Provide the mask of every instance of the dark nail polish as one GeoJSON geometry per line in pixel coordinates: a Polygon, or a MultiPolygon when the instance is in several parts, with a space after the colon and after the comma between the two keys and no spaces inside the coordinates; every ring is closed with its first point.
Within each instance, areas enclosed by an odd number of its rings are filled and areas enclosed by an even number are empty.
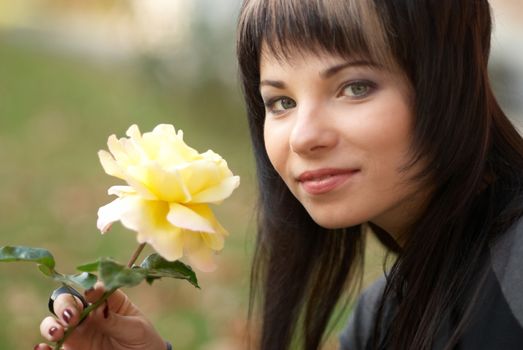
{"type": "Polygon", "coordinates": [[[87,294],[93,292],[95,290],[94,287],[92,287],[86,290],[85,291],[84,293],[87,294]]]}
{"type": "Polygon", "coordinates": [[[109,316],[109,308],[107,304],[106,304],[103,311],[103,315],[106,320],[109,316]]]}
{"type": "Polygon", "coordinates": [[[58,330],[57,327],[51,327],[48,332],[52,337],[56,332],[58,330]]]}
{"type": "Polygon", "coordinates": [[[39,348],[39,345],[35,345],[34,350],[39,350],[40,346],[39,348]]]}
{"type": "Polygon", "coordinates": [[[73,314],[71,310],[67,309],[63,312],[63,318],[66,323],[69,323],[71,321],[73,314]]]}

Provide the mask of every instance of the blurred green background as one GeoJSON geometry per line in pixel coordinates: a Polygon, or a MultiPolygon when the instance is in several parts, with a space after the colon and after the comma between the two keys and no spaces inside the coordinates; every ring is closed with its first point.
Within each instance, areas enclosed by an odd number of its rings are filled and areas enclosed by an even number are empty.
{"type": "MultiPolygon", "coordinates": [[[[46,247],[54,253],[60,271],[71,274],[77,265],[103,255],[126,261],[136,245],[134,233],[115,225],[110,233],[102,237],[95,227],[97,208],[111,200],[106,194],[107,188],[120,182],[104,174],[97,158],[97,151],[106,147],[107,136],[114,133],[121,137],[130,124],[137,123],[144,133],[159,123],[171,123],[185,132],[186,141],[201,152],[211,148],[226,158],[232,171],[241,176],[241,186],[230,199],[216,209],[217,215],[230,233],[225,249],[218,258],[219,270],[210,274],[198,273],[202,290],[195,290],[185,282],[166,280],[151,287],[146,285],[126,291],[150,318],[165,338],[171,340],[177,350],[232,350],[245,348],[244,342],[250,261],[254,239],[254,169],[234,58],[234,30],[239,4],[238,0],[18,0],[0,2],[0,246],[10,244],[46,247]]],[[[41,277],[35,266],[27,264],[0,264],[0,349],[31,349],[40,339],[38,327],[41,318],[47,315],[47,296],[56,285],[41,277]]],[[[522,13],[516,1],[493,1],[498,18],[492,70],[499,97],[516,123],[521,124],[523,70],[518,55],[523,49],[518,22],[522,13]]],[[[382,252],[373,243],[370,248],[367,282],[379,275],[382,252]]],[[[337,348],[335,335],[327,348],[337,348]]]]}

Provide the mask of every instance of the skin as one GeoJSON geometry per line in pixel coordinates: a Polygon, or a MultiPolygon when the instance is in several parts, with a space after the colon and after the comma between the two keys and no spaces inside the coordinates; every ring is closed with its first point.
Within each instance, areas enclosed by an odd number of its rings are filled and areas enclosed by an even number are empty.
{"type": "Polygon", "coordinates": [[[290,56],[284,60],[275,58],[262,49],[260,76],[260,92],[266,106],[264,130],[265,147],[271,163],[294,195],[318,224],[327,228],[340,228],[368,222],[372,222],[386,230],[399,240],[419,214],[428,193],[421,184],[411,180],[420,169],[421,163],[402,170],[409,161],[413,115],[411,104],[412,90],[406,79],[400,72],[384,68],[362,59],[347,59],[328,54],[302,53],[290,56]]]}
{"type": "MultiPolygon", "coordinates": [[[[402,170],[408,162],[412,127],[411,87],[401,73],[374,65],[369,61],[342,58],[330,55],[305,54],[288,57],[286,61],[278,60],[263,51],[260,70],[260,92],[266,105],[266,118],[264,129],[266,150],[273,166],[292,192],[319,225],[329,228],[345,227],[371,221],[389,232],[401,243],[401,236],[422,210],[428,194],[426,187],[411,180],[420,169],[421,163],[402,170]]],[[[165,350],[167,345],[150,323],[122,291],[117,291],[108,301],[107,318],[102,307],[97,310],[74,332],[65,345],[65,350],[165,350]]],[[[72,296],[63,294],[54,303],[58,317],[46,317],[40,327],[42,337],[54,343],[62,337],[65,327],[77,324],[82,304],[72,296]],[[63,315],[66,309],[73,313],[68,323],[63,315]]],[[[98,285],[85,295],[91,304],[103,295],[103,286],[98,285]]],[[[52,348],[42,343],[34,349],[47,350],[52,348]]]]}

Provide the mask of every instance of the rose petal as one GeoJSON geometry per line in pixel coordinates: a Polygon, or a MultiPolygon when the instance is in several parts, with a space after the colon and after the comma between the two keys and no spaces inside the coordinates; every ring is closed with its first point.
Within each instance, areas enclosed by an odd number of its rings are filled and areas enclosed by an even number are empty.
{"type": "Polygon", "coordinates": [[[122,197],[128,195],[136,195],[137,193],[133,187],[127,186],[113,186],[108,189],[107,193],[110,195],[117,195],[118,197],[122,197]]]}
{"type": "Polygon", "coordinates": [[[235,189],[239,186],[240,182],[239,176],[233,176],[225,179],[218,185],[207,189],[200,192],[194,195],[191,202],[196,203],[219,203],[223,200],[229,197],[235,189]]]}
{"type": "Polygon", "coordinates": [[[107,144],[109,149],[109,151],[117,162],[124,161],[126,162],[128,157],[122,144],[120,140],[113,134],[113,135],[109,136],[107,144]]]}
{"type": "Polygon", "coordinates": [[[105,172],[109,175],[117,177],[122,179],[124,178],[124,174],[113,157],[110,153],[104,150],[100,150],[98,153],[99,159],[102,166],[105,172]]]}
{"type": "Polygon", "coordinates": [[[125,181],[141,195],[144,199],[151,200],[157,200],[158,198],[148,187],[146,184],[147,182],[147,174],[143,174],[147,171],[142,167],[133,166],[129,166],[126,173],[124,177],[125,181]]]}
{"type": "Polygon", "coordinates": [[[98,212],[97,227],[102,233],[106,233],[114,222],[121,220],[123,215],[130,210],[131,210],[134,205],[134,199],[131,197],[125,197],[121,198],[118,198],[111,202],[99,208],[98,212]]]}
{"type": "Polygon", "coordinates": [[[152,162],[145,167],[141,168],[143,171],[144,182],[148,184],[150,190],[158,199],[170,202],[175,202],[184,203],[190,201],[192,197],[191,194],[186,186],[177,170],[171,171],[167,171],[163,168],[159,166],[157,162],[152,162]]]}
{"type": "Polygon", "coordinates": [[[169,203],[169,212],[166,219],[173,225],[185,229],[210,233],[214,233],[215,229],[213,226],[214,217],[211,210],[204,205],[188,207],[177,203],[169,203]]]}
{"type": "Polygon", "coordinates": [[[192,161],[201,158],[200,154],[194,149],[187,145],[183,140],[183,131],[179,129],[177,133],[172,125],[161,124],[154,129],[152,133],[144,133],[143,138],[150,147],[155,147],[157,150],[157,155],[156,160],[166,168],[192,161]],[[156,146],[161,143],[161,147],[156,146]]]}
{"type": "Polygon", "coordinates": [[[216,269],[216,265],[213,250],[206,246],[199,236],[200,235],[187,233],[184,238],[185,238],[185,243],[186,251],[190,264],[200,270],[204,272],[211,272],[216,269]]]}
{"type": "Polygon", "coordinates": [[[137,125],[135,124],[127,129],[126,135],[130,138],[124,141],[127,148],[132,155],[135,162],[140,163],[144,161],[146,162],[152,159],[152,155],[149,151],[149,147],[147,147],[147,142],[145,142],[141,133],[137,125]]]}
{"type": "Polygon", "coordinates": [[[133,139],[140,139],[141,137],[141,133],[138,126],[135,124],[133,124],[127,129],[126,134],[129,138],[133,139]]]}
{"type": "Polygon", "coordinates": [[[129,200],[130,203],[122,214],[120,220],[125,227],[139,233],[157,231],[164,231],[169,230],[172,226],[166,219],[167,215],[169,211],[169,207],[167,203],[160,201],[145,200],[138,195],[135,196],[123,197],[129,200]]]}
{"type": "Polygon", "coordinates": [[[221,180],[220,170],[215,163],[204,159],[196,160],[178,167],[178,170],[184,182],[192,194],[198,193],[207,188],[217,185],[221,180]]]}
{"type": "Polygon", "coordinates": [[[224,235],[220,234],[211,234],[201,233],[200,236],[205,245],[215,251],[219,251],[223,249],[224,245],[224,235]]]}
{"type": "Polygon", "coordinates": [[[155,230],[139,232],[138,239],[139,243],[149,243],[157,253],[167,260],[172,261],[180,259],[183,255],[183,246],[184,246],[182,230],[174,227],[166,231],[157,231],[155,230]]]}
{"type": "MultiPolygon", "coordinates": [[[[171,124],[159,124],[154,128],[152,132],[153,136],[156,137],[160,137],[164,138],[165,137],[170,138],[175,137],[177,136],[176,131],[173,125],[171,124]]],[[[147,134],[151,134],[152,133],[147,133],[147,134]]]]}

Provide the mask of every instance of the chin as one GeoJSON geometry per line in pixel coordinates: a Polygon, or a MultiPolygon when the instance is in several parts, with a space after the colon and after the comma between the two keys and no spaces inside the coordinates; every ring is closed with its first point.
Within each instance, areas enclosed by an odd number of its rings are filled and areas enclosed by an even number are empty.
{"type": "Polygon", "coordinates": [[[314,215],[310,214],[312,219],[320,226],[326,229],[340,229],[358,225],[362,224],[365,221],[361,220],[351,219],[344,217],[345,218],[334,217],[331,215],[314,215]]]}

